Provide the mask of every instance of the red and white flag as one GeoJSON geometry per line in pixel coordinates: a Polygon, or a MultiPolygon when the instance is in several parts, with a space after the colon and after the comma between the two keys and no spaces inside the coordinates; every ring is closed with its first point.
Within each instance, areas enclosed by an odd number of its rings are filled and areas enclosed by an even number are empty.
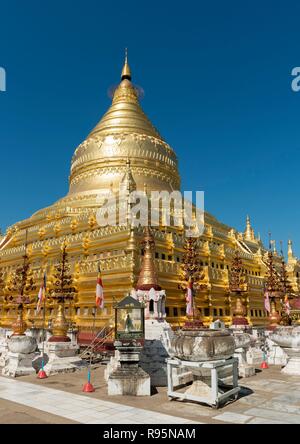
{"type": "Polygon", "coordinates": [[[98,272],[96,288],[96,306],[102,309],[104,308],[104,296],[102,280],[101,275],[100,265],[98,263],[98,272]]]}
{"type": "Polygon", "coordinates": [[[289,316],[291,308],[290,305],[288,297],[288,295],[285,295],[284,305],[285,305],[286,312],[289,316]]]}
{"type": "Polygon", "coordinates": [[[36,313],[38,314],[39,313],[42,306],[45,300],[46,284],[46,273],[44,273],[43,279],[38,295],[38,300],[36,313]]]}
{"type": "Polygon", "coordinates": [[[192,283],[193,282],[189,281],[187,289],[186,300],[186,313],[188,316],[192,316],[193,314],[193,296],[192,287],[192,283]]]}
{"type": "Polygon", "coordinates": [[[269,314],[270,312],[270,308],[271,310],[270,303],[269,294],[266,290],[264,297],[264,305],[265,309],[269,314]]]}

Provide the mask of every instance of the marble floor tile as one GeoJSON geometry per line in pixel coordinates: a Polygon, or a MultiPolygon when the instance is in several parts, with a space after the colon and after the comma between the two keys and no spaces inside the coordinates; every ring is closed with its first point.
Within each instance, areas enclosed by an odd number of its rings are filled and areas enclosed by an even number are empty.
{"type": "Polygon", "coordinates": [[[286,422],[278,420],[274,420],[260,417],[256,417],[252,419],[247,423],[250,424],[289,424],[286,422]]]}
{"type": "Polygon", "coordinates": [[[267,399],[267,398],[257,395],[250,395],[239,399],[239,402],[243,404],[252,405],[256,405],[263,404],[267,399]]]}
{"type": "Polygon", "coordinates": [[[295,404],[299,404],[300,406],[300,390],[292,392],[289,392],[279,396],[273,397],[274,401],[287,402],[285,403],[295,404]]]}
{"type": "Polygon", "coordinates": [[[300,405],[298,406],[290,404],[283,402],[275,401],[275,398],[272,399],[263,403],[260,407],[263,408],[273,409],[279,411],[279,412],[294,413],[299,415],[299,424],[300,422],[300,405]]]}
{"type": "Polygon", "coordinates": [[[245,414],[255,416],[257,416],[278,421],[284,421],[288,423],[296,424],[300,424],[300,417],[299,415],[282,412],[275,410],[260,408],[253,408],[246,411],[245,414]]]}
{"type": "Polygon", "coordinates": [[[252,417],[252,416],[241,414],[233,412],[225,412],[220,414],[212,417],[215,419],[221,421],[232,423],[237,423],[242,424],[248,422],[252,417]]]}

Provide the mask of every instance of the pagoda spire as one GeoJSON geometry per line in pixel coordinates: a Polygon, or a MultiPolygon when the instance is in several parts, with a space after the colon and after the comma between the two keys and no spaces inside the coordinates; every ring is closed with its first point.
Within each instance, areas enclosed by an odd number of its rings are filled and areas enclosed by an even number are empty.
{"type": "Polygon", "coordinates": [[[294,257],[292,244],[292,240],[288,240],[288,258],[292,258],[294,257]]]}
{"type": "Polygon", "coordinates": [[[254,231],[251,225],[251,223],[249,215],[247,215],[246,220],[246,229],[244,233],[246,241],[247,240],[254,240],[254,231]]]}
{"type": "Polygon", "coordinates": [[[296,266],[296,265],[298,261],[297,257],[294,254],[293,248],[293,244],[292,240],[288,240],[288,247],[287,258],[287,262],[289,265],[296,266]]]}
{"type": "Polygon", "coordinates": [[[125,60],[121,75],[121,80],[128,79],[130,82],[131,80],[131,71],[128,62],[128,51],[126,47],[125,50],[125,60]]]}
{"type": "Polygon", "coordinates": [[[149,226],[146,226],[144,230],[144,237],[142,243],[143,248],[144,252],[141,269],[136,288],[136,290],[142,290],[147,291],[153,288],[158,291],[162,289],[161,288],[158,283],[157,273],[154,261],[154,254],[155,242],[149,226]]]}

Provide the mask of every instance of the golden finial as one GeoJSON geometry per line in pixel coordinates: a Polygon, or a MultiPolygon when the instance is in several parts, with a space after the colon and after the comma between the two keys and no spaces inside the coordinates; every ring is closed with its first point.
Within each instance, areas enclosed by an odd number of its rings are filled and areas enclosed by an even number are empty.
{"type": "Polygon", "coordinates": [[[253,229],[252,229],[249,215],[247,215],[246,220],[246,229],[244,235],[245,233],[245,239],[248,240],[254,240],[254,234],[253,229]]]}
{"type": "Polygon", "coordinates": [[[131,80],[131,73],[130,68],[128,62],[128,52],[126,47],[125,49],[125,62],[122,70],[121,79],[122,80],[126,79],[131,80]]]}
{"type": "Polygon", "coordinates": [[[292,240],[288,240],[288,255],[289,257],[293,257],[293,251],[292,240]]]}

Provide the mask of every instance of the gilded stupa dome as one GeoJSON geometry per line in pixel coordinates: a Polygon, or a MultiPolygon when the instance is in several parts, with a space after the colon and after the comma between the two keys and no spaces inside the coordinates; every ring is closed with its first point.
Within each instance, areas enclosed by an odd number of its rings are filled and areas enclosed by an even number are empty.
{"type": "Polygon", "coordinates": [[[43,220],[44,216],[49,219],[79,212],[97,207],[104,201],[108,191],[119,192],[124,185],[124,178],[128,172],[128,160],[130,165],[130,172],[136,190],[143,191],[171,191],[180,189],[180,177],[178,171],[178,164],[176,155],[172,149],[164,140],[145,114],[140,105],[137,89],[131,81],[131,73],[126,54],[125,61],[121,76],[121,81],[114,92],[111,106],[88,136],[76,149],[72,159],[68,194],[50,206],[39,210],[32,217],[36,220],[43,220]]]}
{"type": "Polygon", "coordinates": [[[68,200],[76,196],[86,196],[110,189],[118,192],[120,183],[126,171],[126,160],[130,159],[132,173],[138,190],[142,190],[146,187],[148,191],[155,190],[178,190],[180,186],[180,180],[177,167],[177,158],[173,150],[162,138],[143,111],[140,105],[137,90],[131,81],[131,74],[126,55],[125,64],[122,71],[121,81],[114,93],[111,106],[85,140],[77,148],[72,159],[69,194],[64,198],[68,200]]]}

